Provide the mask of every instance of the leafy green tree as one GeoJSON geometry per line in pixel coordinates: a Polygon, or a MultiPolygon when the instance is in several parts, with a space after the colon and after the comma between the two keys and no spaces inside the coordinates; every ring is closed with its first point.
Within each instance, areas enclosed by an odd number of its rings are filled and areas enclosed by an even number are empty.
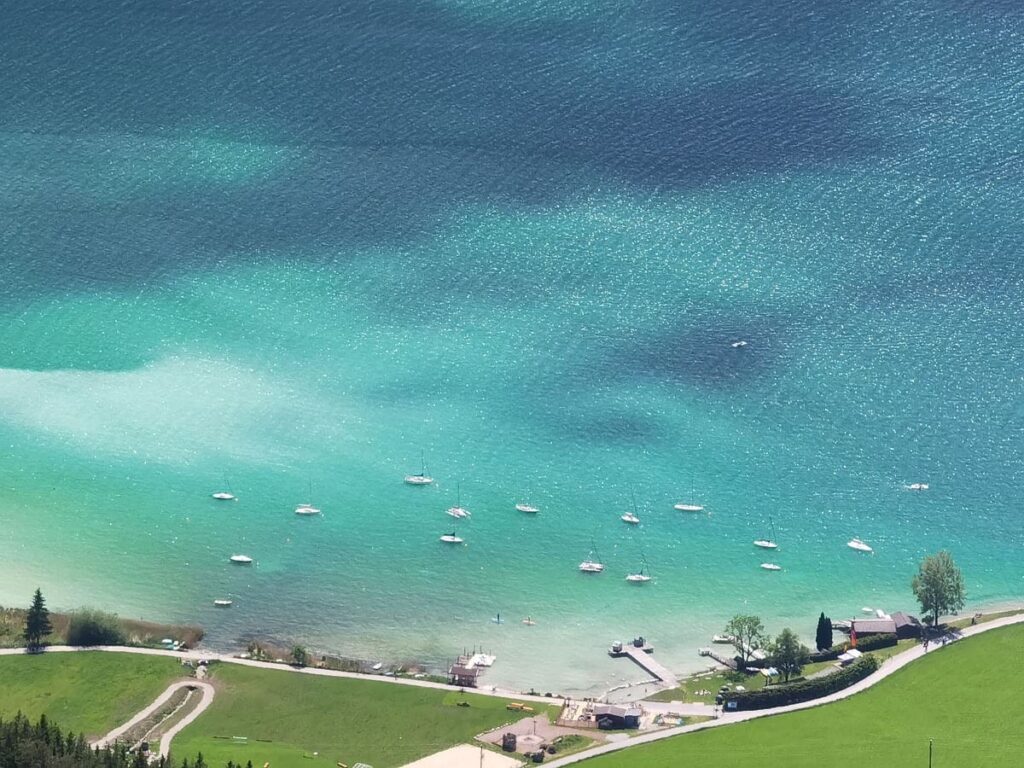
{"type": "Polygon", "coordinates": [[[754,651],[764,644],[766,639],[764,626],[760,618],[756,616],[744,615],[736,615],[728,622],[723,633],[730,638],[733,645],[742,659],[744,666],[750,659],[754,651]]]}
{"type": "Polygon", "coordinates": [[[830,618],[825,616],[823,612],[819,616],[816,632],[816,647],[819,651],[831,649],[833,643],[833,626],[830,618]]]}
{"type": "Polygon", "coordinates": [[[912,589],[924,612],[930,615],[930,620],[933,626],[937,625],[941,615],[959,611],[965,605],[965,590],[962,573],[947,550],[943,550],[934,555],[925,557],[919,566],[919,570],[912,580],[912,589]]]}
{"type": "Polygon", "coordinates": [[[809,649],[802,645],[794,632],[788,628],[784,628],[771,644],[770,652],[773,666],[783,675],[784,680],[788,682],[791,676],[799,675],[809,658],[809,649]]]}
{"type": "Polygon", "coordinates": [[[309,659],[309,654],[303,646],[298,645],[293,647],[291,655],[295,665],[302,667],[307,666],[309,659]]]}
{"type": "Polygon", "coordinates": [[[37,652],[43,649],[43,639],[52,632],[52,626],[49,617],[49,612],[45,605],[45,601],[38,587],[34,594],[32,603],[27,613],[24,635],[28,651],[37,652]]]}

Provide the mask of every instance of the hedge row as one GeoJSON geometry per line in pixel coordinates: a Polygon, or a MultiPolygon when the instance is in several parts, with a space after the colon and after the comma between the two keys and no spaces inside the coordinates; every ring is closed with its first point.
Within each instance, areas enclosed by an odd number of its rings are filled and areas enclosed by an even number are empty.
{"type": "MultiPolygon", "coordinates": [[[[868,635],[858,640],[857,649],[866,652],[896,645],[898,641],[897,635],[891,633],[887,634],[868,635]]],[[[811,653],[809,658],[812,663],[837,660],[838,656],[850,649],[850,642],[845,642],[828,649],[811,653]]]]}
{"type": "Polygon", "coordinates": [[[726,696],[726,708],[738,710],[752,710],[770,708],[807,701],[825,696],[848,687],[871,674],[878,669],[880,663],[876,657],[866,654],[847,667],[835,673],[822,677],[787,685],[779,685],[757,690],[731,693],[726,696]]]}
{"type": "Polygon", "coordinates": [[[856,647],[859,651],[866,652],[897,645],[898,641],[897,634],[884,634],[870,635],[858,640],[856,647]]]}

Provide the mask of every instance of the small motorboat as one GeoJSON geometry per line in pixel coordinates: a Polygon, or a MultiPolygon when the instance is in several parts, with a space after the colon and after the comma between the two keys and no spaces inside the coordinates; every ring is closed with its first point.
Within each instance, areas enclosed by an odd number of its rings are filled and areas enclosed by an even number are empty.
{"type": "Polygon", "coordinates": [[[222,501],[229,500],[237,500],[236,496],[230,492],[224,491],[220,491],[212,494],[212,498],[218,500],[222,501]]]}
{"type": "Polygon", "coordinates": [[[745,340],[738,340],[730,344],[731,348],[735,349],[742,348],[748,346],[748,342],[745,340]]]}
{"type": "Polygon", "coordinates": [[[232,563],[241,564],[250,564],[254,561],[252,558],[246,555],[240,554],[234,554],[229,558],[232,563]]]}
{"type": "Polygon", "coordinates": [[[639,517],[632,513],[628,512],[620,516],[620,519],[627,524],[635,525],[640,523],[639,517]]]}
{"type": "Polygon", "coordinates": [[[766,570],[773,571],[781,571],[782,567],[774,563],[766,562],[760,565],[761,568],[766,570]]]}
{"type": "Polygon", "coordinates": [[[703,511],[704,507],[701,505],[686,504],[682,503],[678,503],[674,505],[674,509],[678,511],[685,512],[695,513],[703,511]]]}
{"type": "Polygon", "coordinates": [[[213,602],[214,605],[218,607],[230,607],[234,602],[230,599],[215,599],[213,602]]]}
{"type": "Polygon", "coordinates": [[[873,552],[873,548],[858,538],[855,538],[850,540],[847,544],[849,548],[862,552],[871,553],[873,552]]]}
{"type": "Polygon", "coordinates": [[[383,663],[379,662],[377,662],[371,666],[371,670],[376,671],[380,671],[383,667],[383,663]]]}
{"type": "Polygon", "coordinates": [[[731,644],[735,642],[735,638],[733,636],[725,635],[719,635],[715,634],[712,639],[712,642],[718,644],[731,644]]]}
{"type": "Polygon", "coordinates": [[[869,607],[862,607],[861,611],[867,614],[873,614],[875,610],[869,607]]]}
{"type": "Polygon", "coordinates": [[[464,542],[464,539],[456,535],[455,531],[441,536],[440,539],[441,542],[455,544],[460,544],[464,542]]]}
{"type": "Polygon", "coordinates": [[[309,504],[303,504],[296,507],[294,511],[296,515],[303,516],[313,516],[321,514],[321,510],[309,504]]]}
{"type": "Polygon", "coordinates": [[[925,483],[917,482],[905,485],[905,489],[913,491],[924,491],[929,489],[929,484],[925,483]]]}
{"type": "Polygon", "coordinates": [[[539,513],[539,508],[528,504],[520,503],[515,504],[515,509],[520,512],[531,514],[539,513]]]}

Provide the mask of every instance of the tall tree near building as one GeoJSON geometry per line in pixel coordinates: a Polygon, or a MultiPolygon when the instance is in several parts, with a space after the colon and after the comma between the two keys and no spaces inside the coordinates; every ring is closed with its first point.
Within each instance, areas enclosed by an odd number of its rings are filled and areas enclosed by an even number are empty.
{"type": "Polygon", "coordinates": [[[965,605],[965,591],[962,572],[956,565],[950,553],[946,549],[924,558],[919,567],[919,572],[912,578],[912,589],[924,612],[928,614],[933,626],[936,626],[941,615],[959,611],[965,605]]]}
{"type": "Polygon", "coordinates": [[[52,626],[49,617],[49,612],[45,606],[45,601],[39,588],[34,593],[33,600],[26,617],[26,626],[24,632],[28,652],[37,652],[43,649],[43,639],[52,632],[52,626]]]}
{"type": "Polygon", "coordinates": [[[819,617],[816,632],[816,647],[819,651],[831,649],[833,643],[833,629],[831,619],[822,612],[819,617]]]}

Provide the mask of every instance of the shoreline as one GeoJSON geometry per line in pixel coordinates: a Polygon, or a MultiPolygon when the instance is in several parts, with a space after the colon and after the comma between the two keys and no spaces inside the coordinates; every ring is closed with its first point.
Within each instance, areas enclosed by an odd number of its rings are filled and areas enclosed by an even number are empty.
{"type": "MultiPolygon", "coordinates": [[[[422,680],[438,682],[447,680],[447,668],[405,656],[401,661],[381,657],[374,659],[362,659],[338,654],[314,645],[274,639],[256,639],[255,635],[249,636],[247,647],[241,643],[206,643],[204,629],[197,624],[174,624],[118,617],[119,622],[127,629],[149,629],[148,639],[129,634],[131,642],[123,647],[136,647],[180,653],[198,653],[220,658],[228,657],[279,666],[290,666],[291,647],[303,646],[312,662],[307,668],[341,672],[367,678],[422,680]],[[171,649],[153,639],[157,634],[166,637],[198,638],[198,642],[184,642],[181,650],[171,649]],[[254,644],[269,652],[257,658],[247,656],[254,644]],[[372,669],[379,662],[381,669],[372,669]]],[[[550,687],[537,680],[489,683],[490,667],[481,676],[478,691],[502,692],[506,695],[533,695],[548,699],[585,698],[621,703],[641,700],[659,691],[671,689],[627,659],[616,662],[620,669],[629,670],[624,678],[611,684],[607,680],[603,686],[597,671],[605,658],[599,656],[585,666],[590,672],[589,682],[578,686],[550,687]]],[[[703,644],[692,647],[694,663],[686,668],[668,665],[680,682],[724,670],[722,665],[705,657],[698,657],[698,650],[711,644],[710,638],[703,644]]],[[[1024,598],[968,604],[958,616],[969,617],[975,613],[993,614],[1008,611],[1024,611],[1024,598]]],[[[50,616],[59,617],[60,626],[66,627],[67,618],[73,611],[54,611],[50,616]]],[[[0,608],[0,618],[24,612],[24,608],[0,608]]],[[[500,666],[504,657],[498,658],[494,665],[500,666]]],[[[454,650],[450,658],[455,659],[459,652],[454,650]]],[[[0,644],[0,648],[18,648],[0,644]]]]}

